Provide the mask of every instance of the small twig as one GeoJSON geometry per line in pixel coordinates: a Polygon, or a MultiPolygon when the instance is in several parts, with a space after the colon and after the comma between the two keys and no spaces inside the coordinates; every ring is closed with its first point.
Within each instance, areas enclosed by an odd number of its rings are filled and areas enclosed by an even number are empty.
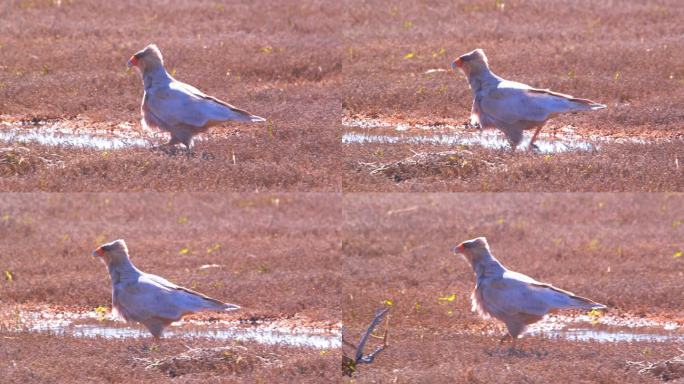
{"type": "Polygon", "coordinates": [[[374,351],[366,356],[362,356],[360,360],[356,362],[359,363],[364,363],[368,364],[372,363],[374,359],[377,354],[385,349],[387,345],[387,335],[388,333],[386,329],[382,338],[383,340],[383,344],[374,351]]]}
{"type": "MultiPolygon", "coordinates": [[[[384,316],[389,312],[390,308],[385,308],[377,311],[373,320],[370,324],[366,332],[362,336],[360,340],[356,351],[355,358],[356,362],[365,362],[364,359],[363,350],[371,334],[381,321],[384,316]]],[[[373,355],[374,355],[378,352],[374,352],[373,355]]],[[[385,349],[383,345],[382,349],[385,349]]]]}
{"type": "Polygon", "coordinates": [[[638,374],[646,374],[648,373],[661,378],[666,381],[684,377],[684,349],[678,349],[681,354],[670,359],[654,362],[653,363],[646,361],[626,361],[627,366],[632,366],[638,369],[638,374]]]}
{"type": "Polygon", "coordinates": [[[372,352],[368,354],[364,354],[363,352],[365,345],[371,337],[377,338],[378,337],[373,335],[375,329],[389,311],[391,308],[386,308],[377,310],[374,318],[371,322],[366,331],[362,335],[357,346],[343,339],[342,340],[343,344],[355,349],[354,359],[344,354],[342,364],[343,374],[350,376],[356,371],[356,366],[359,364],[368,364],[372,363],[377,355],[387,347],[387,339],[388,331],[387,326],[384,332],[383,338],[383,344],[372,352]]]}

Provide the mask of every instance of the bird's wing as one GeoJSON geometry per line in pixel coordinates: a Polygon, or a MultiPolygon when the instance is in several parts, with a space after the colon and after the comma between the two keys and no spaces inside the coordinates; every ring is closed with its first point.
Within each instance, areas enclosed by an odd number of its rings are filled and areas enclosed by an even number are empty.
{"type": "Polygon", "coordinates": [[[167,299],[172,301],[174,305],[178,307],[185,312],[196,311],[208,309],[213,310],[223,310],[238,309],[239,307],[231,304],[227,304],[218,300],[209,297],[193,290],[174,284],[159,276],[146,273],[145,277],[156,284],[162,287],[168,291],[167,299]]]}
{"type": "Polygon", "coordinates": [[[482,287],[482,298],[488,311],[489,311],[498,318],[504,318],[508,316],[535,316],[540,317],[545,315],[550,309],[549,305],[544,295],[533,289],[531,284],[521,280],[504,277],[488,283],[482,287]]]}
{"type": "Polygon", "coordinates": [[[176,289],[180,287],[177,285],[157,275],[146,273],[143,276],[144,280],[151,282],[165,289],[170,290],[176,289]]]}
{"type": "Polygon", "coordinates": [[[543,284],[538,281],[524,274],[509,270],[506,270],[503,275],[504,277],[508,279],[512,279],[531,284],[543,284]]]}
{"type": "Polygon", "coordinates": [[[602,305],[568,291],[556,287],[550,284],[540,282],[526,275],[511,271],[504,272],[504,279],[510,283],[517,282],[526,285],[527,298],[532,307],[539,308],[547,308],[546,311],[554,309],[575,308],[589,309],[596,308],[602,308],[606,307],[602,305]]]}
{"type": "Polygon", "coordinates": [[[219,99],[212,96],[207,95],[195,87],[185,83],[177,81],[176,80],[173,84],[178,87],[195,96],[199,98],[217,103],[234,111],[238,112],[247,113],[247,112],[232,105],[219,99]]]}
{"type": "Polygon", "coordinates": [[[182,88],[191,93],[195,96],[205,100],[205,101],[217,104],[228,110],[224,112],[229,114],[228,120],[259,122],[266,121],[266,119],[252,114],[245,110],[236,107],[220,99],[207,95],[196,88],[188,84],[176,81],[173,83],[181,88],[182,88]]]}
{"type": "Polygon", "coordinates": [[[605,108],[605,106],[585,99],[575,98],[571,96],[546,90],[533,88],[521,83],[509,81],[502,81],[496,87],[483,94],[480,104],[482,111],[497,120],[505,122],[527,121],[538,122],[544,122],[554,114],[565,112],[605,108]]]}
{"type": "Polygon", "coordinates": [[[146,107],[156,118],[168,126],[182,125],[201,128],[229,120],[240,121],[263,121],[263,119],[252,115],[245,111],[203,93],[190,85],[177,81],[173,81],[166,87],[148,91],[144,102],[146,107]]]}
{"type": "Polygon", "coordinates": [[[483,112],[497,120],[505,122],[528,121],[533,121],[542,122],[548,119],[551,112],[545,99],[538,97],[534,97],[535,93],[530,92],[530,88],[518,83],[503,81],[497,87],[482,95],[480,103],[480,107],[483,112]]]}
{"type": "Polygon", "coordinates": [[[543,283],[538,283],[536,284],[532,284],[535,289],[545,290],[551,304],[556,308],[561,309],[565,308],[594,309],[601,309],[608,308],[604,305],[591,300],[574,294],[574,293],[561,289],[549,284],[543,283]]]}
{"type": "Polygon", "coordinates": [[[119,288],[115,292],[115,301],[119,310],[126,319],[141,321],[155,317],[175,320],[181,317],[183,313],[178,306],[174,304],[173,300],[169,300],[170,289],[152,280],[146,275],[142,275],[135,284],[128,284],[119,288]]]}

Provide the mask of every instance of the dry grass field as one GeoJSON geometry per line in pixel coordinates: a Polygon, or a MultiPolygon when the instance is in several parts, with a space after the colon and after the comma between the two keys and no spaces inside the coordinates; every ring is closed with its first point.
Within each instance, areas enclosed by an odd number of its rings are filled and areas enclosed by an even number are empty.
{"type": "MultiPolygon", "coordinates": [[[[509,382],[542,383],[629,383],[658,382],[656,378],[629,367],[627,361],[654,361],[678,355],[681,342],[620,342],[573,341],[528,335],[520,340],[525,356],[499,354],[495,352],[504,329],[495,321],[484,321],[471,311],[470,293],[474,286],[474,275],[471,268],[462,258],[450,252],[460,241],[486,235],[494,254],[505,266],[608,305],[607,316],[676,322],[681,336],[684,317],[682,292],[684,237],[684,196],[662,194],[356,194],[344,198],[343,271],[342,294],[343,322],[346,328],[345,339],[356,342],[377,309],[391,304],[388,346],[371,365],[361,365],[352,382],[359,383],[509,382]]],[[[367,348],[368,353],[379,344],[377,340],[367,348]]]]}
{"type": "Polygon", "coordinates": [[[229,313],[228,320],[301,318],[319,324],[339,324],[341,311],[340,302],[339,238],[340,198],[334,194],[268,194],[250,195],[126,193],[122,194],[3,194],[0,198],[0,287],[0,304],[5,310],[0,317],[0,374],[5,382],[124,382],[128,379],[163,381],[170,379],[168,372],[147,368],[138,360],[173,356],[191,348],[241,345],[247,348],[225,363],[203,366],[201,358],[194,364],[176,369],[187,381],[264,382],[286,381],[320,382],[321,377],[339,376],[339,351],[203,339],[163,338],[159,350],[145,348],[152,340],[86,339],[3,330],[3,325],[12,324],[11,308],[48,306],[58,311],[91,311],[100,306],[111,308],[111,288],[106,268],[90,254],[99,243],[122,237],[128,244],[132,260],[139,268],[211,296],[242,306],[241,310],[229,313]],[[269,359],[282,362],[278,366],[269,363],[269,359]]]}
{"type": "Polygon", "coordinates": [[[684,379],[684,363],[661,374],[639,368],[681,355],[684,338],[684,91],[684,1],[676,0],[635,1],[545,0],[350,0],[254,1],[232,0],[5,0],[0,7],[0,383],[166,382],[199,383],[649,383],[684,379]],[[477,236],[487,236],[495,256],[507,267],[609,306],[603,314],[574,312],[544,321],[521,339],[521,353],[507,353],[497,345],[504,328],[495,321],[485,321],[471,311],[472,269],[451,247],[477,236]],[[473,98],[465,77],[449,68],[453,59],[478,47],[485,50],[493,73],[508,79],[606,104],[607,109],[554,116],[542,131],[537,152],[501,148],[501,135],[467,126],[473,98]],[[141,127],[142,81],[126,64],[131,55],[153,42],[160,47],[169,74],[209,94],[268,120],[263,123],[227,123],[197,137],[194,152],[158,150],[169,135],[141,127]],[[242,308],[235,312],[193,315],[171,328],[161,341],[138,337],[141,327],[112,319],[110,279],[105,267],[90,254],[98,245],[123,237],[136,267],[242,308]],[[371,364],[361,364],[352,376],[340,375],[351,349],[340,338],[355,344],[379,308],[391,309],[364,352],[377,348],[383,329],[388,329],[388,345],[371,364]]]}
{"type": "Polygon", "coordinates": [[[98,1],[11,0],[0,5],[0,120],[67,119],[87,119],[93,123],[115,131],[120,123],[129,123],[138,131],[143,87],[138,75],[126,72],[125,62],[134,53],[153,41],[162,49],[168,70],[180,80],[269,120],[267,124],[228,124],[217,128],[196,146],[197,157],[170,156],[143,148],[127,148],[108,152],[70,147],[52,147],[31,143],[11,143],[10,147],[26,147],[28,152],[0,152],[0,190],[27,191],[256,191],[270,190],[337,191],[340,185],[339,168],[340,146],[339,133],[341,70],[340,5],[325,1],[285,2],[151,1],[147,2],[123,1],[114,3],[98,1]]]}
{"type": "MultiPolygon", "coordinates": [[[[598,101],[607,105],[607,109],[593,112],[562,115],[550,121],[543,132],[552,132],[571,125],[583,138],[592,135],[617,139],[643,140],[642,144],[606,144],[597,152],[571,152],[546,156],[470,147],[422,144],[344,144],[343,187],[346,191],[668,191],[684,189],[684,166],[681,152],[684,133],[684,79],[683,2],[674,0],[645,2],[629,1],[482,1],[389,2],[379,1],[360,2],[350,9],[344,34],[343,76],[344,80],[343,112],[346,117],[380,118],[396,122],[429,124],[462,123],[469,118],[472,96],[465,77],[452,71],[448,64],[457,57],[478,47],[487,52],[493,72],[505,78],[598,101]],[[431,162],[408,165],[399,172],[374,173],[362,164],[388,165],[412,157],[415,152],[444,152],[457,152],[431,162]],[[449,157],[463,158],[467,161],[449,161],[449,157]]],[[[410,131],[395,134],[406,136],[430,133],[410,131]]]]}

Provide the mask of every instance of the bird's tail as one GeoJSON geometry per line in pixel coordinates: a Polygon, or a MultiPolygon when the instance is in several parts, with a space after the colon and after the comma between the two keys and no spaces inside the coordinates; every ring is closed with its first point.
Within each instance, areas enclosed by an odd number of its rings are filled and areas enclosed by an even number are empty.
{"type": "Polygon", "coordinates": [[[584,297],[576,296],[571,296],[571,306],[581,309],[606,309],[607,306],[596,302],[584,297]]]}
{"type": "Polygon", "coordinates": [[[266,121],[266,119],[252,114],[245,110],[236,107],[232,105],[213,97],[204,95],[202,97],[205,99],[210,100],[217,104],[221,106],[221,110],[220,114],[224,120],[230,120],[244,122],[262,122],[266,121]]]}
{"type": "Polygon", "coordinates": [[[209,310],[220,311],[231,311],[240,309],[240,306],[223,302],[218,300],[207,297],[203,297],[203,302],[205,309],[209,310]]]}
{"type": "Polygon", "coordinates": [[[225,311],[231,311],[240,309],[241,307],[237,305],[226,303],[225,302],[223,309],[225,311]]]}
{"type": "Polygon", "coordinates": [[[267,119],[254,115],[250,115],[250,121],[253,122],[265,122],[266,120],[267,119]]]}
{"type": "Polygon", "coordinates": [[[261,122],[266,121],[266,119],[252,114],[244,110],[239,109],[232,106],[228,111],[226,118],[230,120],[244,122],[261,122]]]}
{"type": "Polygon", "coordinates": [[[606,306],[584,297],[578,296],[568,291],[563,290],[548,284],[538,283],[532,283],[531,286],[547,289],[553,291],[555,294],[549,297],[552,306],[559,309],[571,309],[575,308],[580,309],[604,309],[608,307],[606,306]]]}
{"type": "Polygon", "coordinates": [[[193,311],[230,311],[240,309],[237,305],[225,303],[189,289],[182,287],[176,287],[177,290],[183,293],[179,298],[185,306],[193,311]]]}
{"type": "Polygon", "coordinates": [[[247,122],[262,122],[266,121],[266,119],[259,116],[254,115],[248,112],[243,110],[239,110],[235,109],[234,111],[233,109],[234,115],[233,119],[238,121],[247,122]]]}
{"type": "Polygon", "coordinates": [[[569,101],[570,101],[580,110],[597,110],[606,108],[607,106],[603,104],[597,103],[593,101],[587,99],[575,98],[570,98],[569,101]]]}

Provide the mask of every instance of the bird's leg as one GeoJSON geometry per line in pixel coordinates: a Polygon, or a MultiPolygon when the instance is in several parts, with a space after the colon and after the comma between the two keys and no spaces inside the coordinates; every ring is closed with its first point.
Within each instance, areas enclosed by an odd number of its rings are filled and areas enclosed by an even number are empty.
{"type": "Polygon", "coordinates": [[[467,129],[480,129],[481,131],[481,127],[479,123],[471,119],[467,119],[463,124],[463,126],[467,129]]]}
{"type": "Polygon", "coordinates": [[[175,146],[175,145],[180,143],[181,141],[175,137],[173,135],[165,145],[168,146],[175,146]]]}
{"type": "Polygon", "coordinates": [[[153,338],[153,342],[150,346],[150,351],[159,351],[161,348],[162,343],[161,342],[161,338],[156,336],[153,338]]]}
{"type": "Polygon", "coordinates": [[[180,143],[180,140],[172,136],[167,143],[166,143],[152,147],[153,150],[159,150],[168,154],[175,154],[175,146],[180,143]]]}
{"type": "Polygon", "coordinates": [[[511,142],[513,141],[509,141],[509,143],[511,147],[511,153],[514,153],[516,151],[517,147],[518,144],[516,143],[511,142]]]}
{"type": "Polygon", "coordinates": [[[192,138],[189,138],[188,140],[184,142],[184,144],[186,148],[186,156],[189,157],[193,157],[194,155],[194,143],[192,138]]]}
{"type": "Polygon", "coordinates": [[[512,336],[512,343],[510,348],[509,349],[509,354],[515,354],[517,352],[516,348],[516,344],[517,338],[513,338],[512,336]]]}
{"type": "Polygon", "coordinates": [[[537,147],[534,144],[535,141],[543,126],[539,126],[533,135],[529,144],[528,150],[532,151],[532,150],[537,147]]]}
{"type": "Polygon", "coordinates": [[[507,339],[511,337],[509,333],[506,333],[500,340],[497,349],[497,353],[501,353],[501,349],[503,344],[507,339]]]}

